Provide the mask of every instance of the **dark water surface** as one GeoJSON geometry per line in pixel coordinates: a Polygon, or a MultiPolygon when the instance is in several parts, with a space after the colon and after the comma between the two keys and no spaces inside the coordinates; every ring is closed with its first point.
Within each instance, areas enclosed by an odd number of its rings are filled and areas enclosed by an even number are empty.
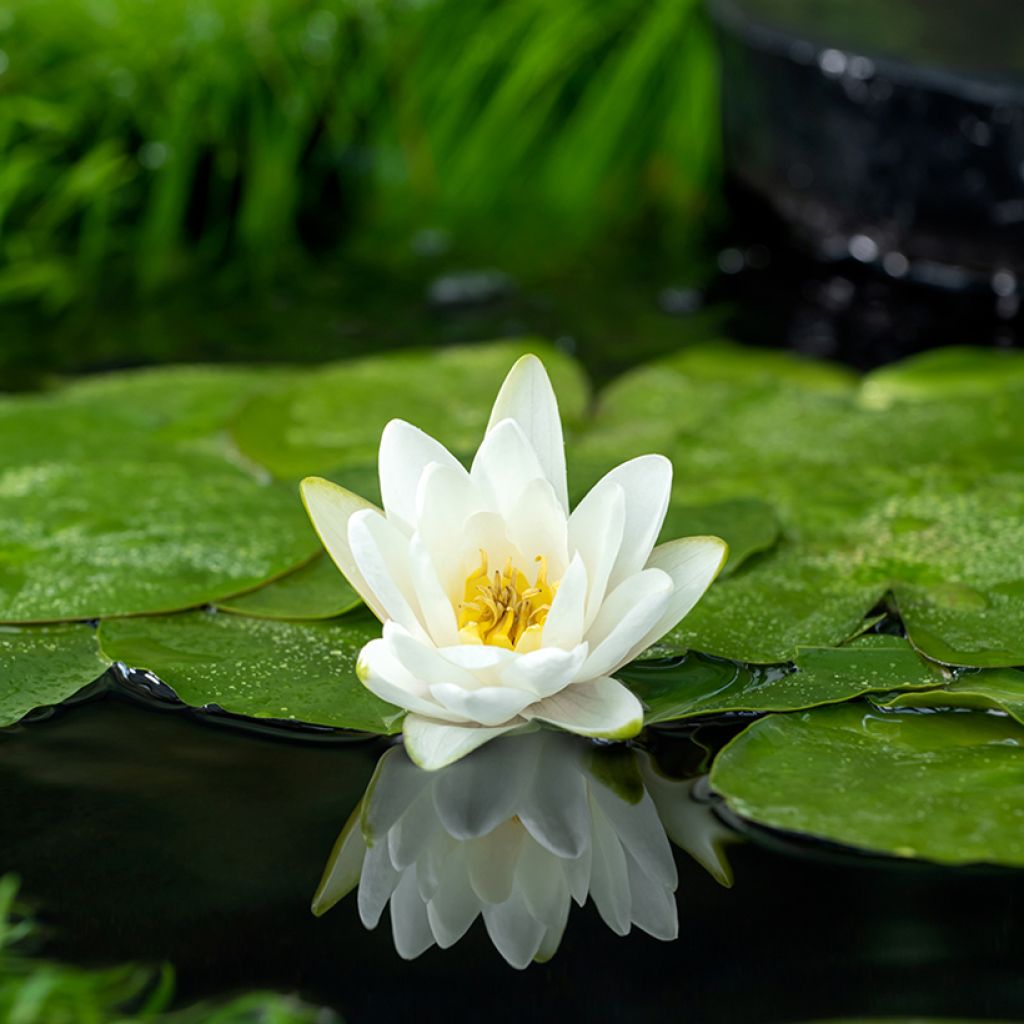
{"type": "MultiPolygon", "coordinates": [[[[552,961],[517,973],[500,958],[479,923],[450,951],[431,950],[410,964],[395,954],[387,918],[372,933],[363,930],[352,895],[317,920],[308,908],[335,837],[358,802],[385,742],[372,740],[290,741],[253,736],[176,711],[158,711],[110,696],[0,734],[0,784],[4,813],[3,868],[21,873],[25,895],[43,912],[50,954],[84,964],[168,960],[176,966],[182,1000],[258,986],[288,990],[336,1008],[350,1021],[610,1020],[665,1019],[701,1022],[777,1022],[860,1015],[936,1015],[1001,1019],[1024,1018],[1024,873],[944,869],[874,860],[760,836],[728,849],[736,884],[725,889],[685,853],[677,851],[680,938],[666,944],[637,932],[620,939],[593,912],[574,907],[561,948],[552,961]]],[[[652,738],[656,760],[667,769],[697,763],[699,750],[682,732],[665,730],[652,738]]]]}

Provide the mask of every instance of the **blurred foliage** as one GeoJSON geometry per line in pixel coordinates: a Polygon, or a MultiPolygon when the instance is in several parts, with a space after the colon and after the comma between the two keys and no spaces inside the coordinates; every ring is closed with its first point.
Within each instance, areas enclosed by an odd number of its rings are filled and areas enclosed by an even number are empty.
{"type": "Polygon", "coordinates": [[[339,1019],[329,1010],[310,1007],[293,998],[258,991],[219,1004],[205,1003],[183,1009],[169,1010],[174,994],[174,974],[167,965],[158,971],[132,964],[100,970],[88,970],[25,956],[25,947],[37,943],[39,929],[16,900],[18,879],[10,874],[0,877],[0,1018],[7,1024],[179,1024],[331,1024],[339,1019]]]}
{"type": "Polygon", "coordinates": [[[718,159],[714,56],[698,0],[565,0],[556,6],[537,0],[425,0],[189,0],[23,0],[0,6],[0,301],[41,300],[53,308],[128,285],[142,293],[216,269],[236,284],[261,284],[342,242],[386,248],[397,239],[427,248],[450,244],[509,260],[553,265],[638,225],[687,251],[706,206],[718,159]]]}

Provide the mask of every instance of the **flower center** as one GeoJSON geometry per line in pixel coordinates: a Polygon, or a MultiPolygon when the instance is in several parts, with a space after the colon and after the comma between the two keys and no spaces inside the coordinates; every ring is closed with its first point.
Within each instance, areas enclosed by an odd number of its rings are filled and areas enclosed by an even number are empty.
{"type": "Polygon", "coordinates": [[[502,570],[489,575],[487,554],[482,551],[480,565],[466,578],[463,601],[458,606],[459,639],[466,644],[485,644],[523,652],[540,647],[541,632],[557,587],[548,582],[546,562],[542,556],[536,556],[539,567],[535,583],[531,586],[523,572],[513,568],[511,559],[507,559],[502,570]]]}

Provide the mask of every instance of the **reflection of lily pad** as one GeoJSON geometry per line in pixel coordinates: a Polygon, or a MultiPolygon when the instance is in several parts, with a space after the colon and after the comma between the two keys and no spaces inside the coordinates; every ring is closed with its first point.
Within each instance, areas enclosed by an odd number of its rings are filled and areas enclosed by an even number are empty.
{"type": "Polygon", "coordinates": [[[903,689],[934,688],[943,678],[938,669],[921,659],[904,639],[869,634],[842,648],[800,648],[792,671],[782,667],[756,668],[696,655],[688,655],[681,663],[663,667],[636,665],[620,673],[622,679],[646,704],[648,724],[728,712],[792,711],[849,700],[867,693],[903,689]]]}
{"type": "Polygon", "coordinates": [[[360,598],[327,555],[320,555],[306,565],[256,590],[218,602],[218,607],[223,610],[253,617],[294,620],[331,618],[352,610],[361,603],[360,598]]]}
{"type": "Polygon", "coordinates": [[[765,718],[752,724],[721,751],[712,769],[711,783],[735,812],[761,825],[798,832],[884,854],[918,858],[949,864],[986,863],[1024,866],[1024,831],[1021,827],[1021,809],[1024,805],[1024,727],[1013,720],[979,713],[880,712],[858,703],[765,718]]]}
{"type": "Polygon", "coordinates": [[[162,460],[123,462],[115,458],[8,465],[0,469],[0,621],[38,621],[87,618],[178,609],[213,601],[255,586],[311,558],[318,543],[292,490],[280,484],[268,484],[216,457],[180,453],[162,460]]]}
{"type": "Polygon", "coordinates": [[[0,627],[0,726],[13,724],[36,707],[58,704],[101,676],[111,664],[99,651],[95,629],[80,625],[58,625],[54,626],[20,628],[0,627]]]}
{"type": "Polygon", "coordinates": [[[383,428],[391,418],[401,417],[442,441],[457,453],[475,450],[481,439],[495,395],[507,371],[518,356],[531,351],[542,356],[555,386],[563,418],[571,422],[581,416],[588,392],[578,365],[545,343],[532,340],[433,350],[408,351],[326,365],[300,378],[289,388],[251,400],[233,426],[234,439],[243,453],[283,478],[328,472],[341,465],[373,463],[383,428]]]}
{"type": "Polygon", "coordinates": [[[195,612],[171,616],[113,619],[100,625],[100,643],[106,655],[135,669],[147,669],[172,688],[184,703],[196,707],[214,704],[229,712],[256,718],[292,720],[305,723],[378,732],[397,732],[401,711],[371,695],[357,679],[353,665],[361,647],[380,632],[379,623],[367,614],[354,614],[333,622],[284,622],[208,612],[195,612]]]}
{"type": "Polygon", "coordinates": [[[782,527],[781,541],[718,582],[670,638],[677,645],[756,664],[786,661],[803,645],[827,646],[842,643],[885,592],[892,590],[914,644],[931,657],[953,664],[993,666],[1024,663],[1024,424],[1006,380],[1024,378],[1024,358],[1017,354],[1000,357],[999,369],[978,368],[965,386],[973,401],[956,401],[953,373],[937,374],[943,385],[879,390],[877,375],[860,387],[852,376],[780,353],[751,353],[721,344],[683,353],[620,378],[600,396],[597,419],[578,446],[581,465],[621,460],[651,449],[668,453],[676,466],[676,501],[691,500],[695,487],[708,504],[755,497],[774,508],[782,527]]]}
{"type": "Polygon", "coordinates": [[[905,693],[895,694],[874,702],[886,707],[912,707],[942,709],[952,708],[1003,711],[1024,725],[1024,671],[1012,669],[994,669],[967,673],[939,688],[917,693],[905,693]]]}

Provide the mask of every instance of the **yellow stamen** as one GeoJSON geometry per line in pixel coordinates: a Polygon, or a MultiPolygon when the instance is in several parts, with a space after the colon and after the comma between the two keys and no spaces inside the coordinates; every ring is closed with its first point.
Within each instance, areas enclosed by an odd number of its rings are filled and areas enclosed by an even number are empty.
{"type": "Polygon", "coordinates": [[[480,566],[468,575],[465,582],[464,597],[458,608],[459,638],[465,643],[490,645],[517,651],[532,650],[539,647],[542,628],[558,586],[548,582],[546,562],[542,555],[535,560],[539,563],[535,584],[531,585],[524,574],[513,567],[511,559],[507,559],[502,570],[489,575],[487,553],[480,551],[480,566]]]}

